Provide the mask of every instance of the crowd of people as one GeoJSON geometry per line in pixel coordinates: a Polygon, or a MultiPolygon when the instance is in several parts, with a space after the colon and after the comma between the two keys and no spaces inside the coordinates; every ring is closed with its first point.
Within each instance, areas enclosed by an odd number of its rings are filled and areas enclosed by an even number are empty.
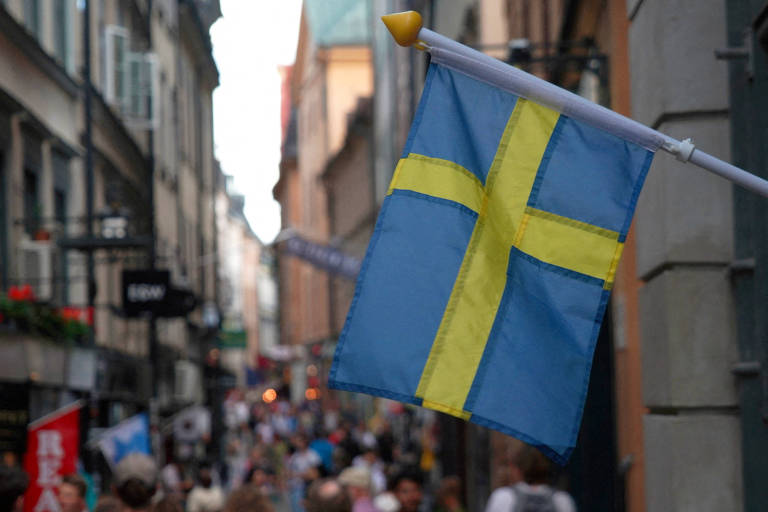
{"type": "MultiPolygon", "coordinates": [[[[248,419],[227,435],[224,444],[226,452],[221,464],[195,463],[191,468],[173,462],[159,470],[153,457],[137,453],[126,455],[113,469],[109,491],[100,496],[92,512],[464,512],[463,483],[457,476],[448,476],[425,487],[425,457],[420,445],[393,429],[389,421],[379,421],[375,428],[352,417],[329,420],[328,415],[316,408],[298,409],[281,405],[269,407],[259,405],[249,411],[248,419]],[[194,470],[194,482],[185,475],[194,470]]],[[[510,464],[511,485],[495,490],[489,498],[485,512],[536,511],[572,512],[576,509],[569,494],[549,488],[549,461],[537,450],[525,446],[510,464]]],[[[29,482],[22,470],[0,465],[0,512],[22,512],[23,494],[29,482]]],[[[59,512],[88,512],[85,480],[75,473],[63,477],[58,489],[59,512]]],[[[407,421],[399,426],[407,429],[413,426],[407,421]]]]}
{"type": "Polygon", "coordinates": [[[304,512],[309,509],[310,490],[316,482],[315,498],[325,496],[329,489],[342,488],[356,512],[407,510],[402,503],[407,497],[399,490],[408,488],[410,481],[420,488],[416,508],[421,504],[424,476],[429,469],[423,463],[425,425],[401,408],[398,415],[377,414],[367,422],[360,420],[361,415],[348,410],[340,412],[323,410],[318,401],[310,401],[298,406],[285,402],[257,403],[248,408],[248,413],[229,419],[238,425],[226,435],[224,464],[220,466],[221,485],[232,493],[244,484],[256,487],[279,509],[294,512],[304,512]]]}

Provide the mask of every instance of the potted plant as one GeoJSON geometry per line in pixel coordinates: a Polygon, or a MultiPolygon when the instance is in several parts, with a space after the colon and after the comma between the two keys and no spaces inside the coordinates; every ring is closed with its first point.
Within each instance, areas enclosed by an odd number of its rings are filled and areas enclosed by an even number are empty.
{"type": "Polygon", "coordinates": [[[42,219],[42,206],[38,203],[34,209],[32,218],[27,220],[30,224],[30,230],[32,237],[35,241],[49,241],[51,238],[51,232],[44,227],[44,223],[42,219]]]}

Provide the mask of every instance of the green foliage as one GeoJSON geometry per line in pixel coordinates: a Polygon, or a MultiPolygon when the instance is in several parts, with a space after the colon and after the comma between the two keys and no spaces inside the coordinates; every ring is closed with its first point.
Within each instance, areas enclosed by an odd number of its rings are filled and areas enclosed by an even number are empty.
{"type": "Polygon", "coordinates": [[[20,332],[38,335],[62,342],[73,343],[79,343],[86,340],[90,330],[89,326],[73,318],[65,318],[57,309],[45,304],[26,300],[15,300],[5,297],[0,297],[0,324],[13,327],[20,332]]]}

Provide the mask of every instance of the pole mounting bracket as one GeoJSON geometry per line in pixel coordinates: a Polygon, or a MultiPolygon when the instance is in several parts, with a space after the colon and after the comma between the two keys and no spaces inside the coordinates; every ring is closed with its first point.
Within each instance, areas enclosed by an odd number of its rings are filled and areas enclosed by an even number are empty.
{"type": "Polygon", "coordinates": [[[743,41],[743,45],[739,47],[730,47],[715,49],[714,52],[715,58],[719,60],[746,60],[746,67],[745,72],[749,81],[752,81],[754,77],[754,65],[753,42],[753,32],[750,26],[744,32],[743,41]]]}

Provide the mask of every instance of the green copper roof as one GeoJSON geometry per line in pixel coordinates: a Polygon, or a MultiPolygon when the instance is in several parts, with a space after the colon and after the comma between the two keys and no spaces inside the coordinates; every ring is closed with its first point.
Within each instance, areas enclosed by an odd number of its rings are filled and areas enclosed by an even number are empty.
{"type": "Polygon", "coordinates": [[[371,2],[367,0],[304,0],[304,6],[311,36],[318,46],[357,45],[370,43],[371,23],[371,2]]]}

